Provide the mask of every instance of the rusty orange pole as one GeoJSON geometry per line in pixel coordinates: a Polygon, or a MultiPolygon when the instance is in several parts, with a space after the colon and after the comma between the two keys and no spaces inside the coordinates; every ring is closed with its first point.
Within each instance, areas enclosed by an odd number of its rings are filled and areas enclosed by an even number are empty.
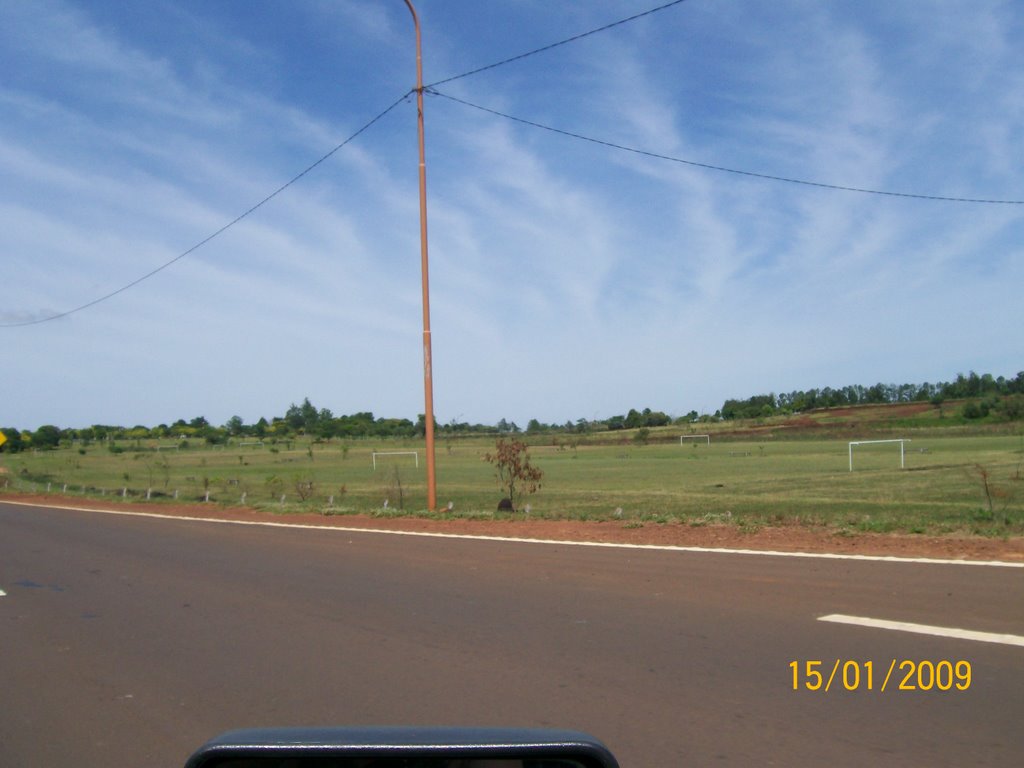
{"type": "Polygon", "coordinates": [[[421,34],[418,16],[410,0],[405,1],[413,17],[416,39],[416,58],[417,80],[416,87],[418,124],[420,223],[423,321],[424,386],[425,396],[425,422],[427,489],[428,511],[435,512],[437,508],[435,462],[431,339],[429,303],[429,286],[425,145],[421,34]]]}

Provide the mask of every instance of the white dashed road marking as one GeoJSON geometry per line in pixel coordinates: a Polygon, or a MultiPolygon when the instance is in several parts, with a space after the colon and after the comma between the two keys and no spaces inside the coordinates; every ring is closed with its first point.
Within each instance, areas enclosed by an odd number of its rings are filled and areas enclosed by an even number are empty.
{"type": "Polygon", "coordinates": [[[839,614],[834,614],[820,617],[819,621],[847,624],[882,629],[983,642],[1020,646],[1024,647],[1024,636],[934,626],[912,623],[843,615],[839,614]]]}

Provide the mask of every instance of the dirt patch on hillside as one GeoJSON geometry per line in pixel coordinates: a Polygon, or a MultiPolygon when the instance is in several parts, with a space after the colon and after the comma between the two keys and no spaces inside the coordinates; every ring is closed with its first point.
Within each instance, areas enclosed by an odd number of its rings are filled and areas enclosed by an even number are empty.
{"type": "Polygon", "coordinates": [[[876,413],[886,419],[896,419],[909,418],[936,408],[930,402],[913,402],[911,403],[896,403],[880,405],[870,405],[835,407],[815,412],[838,418],[863,417],[867,414],[876,413]]]}
{"type": "Polygon", "coordinates": [[[250,509],[221,507],[211,504],[169,504],[115,503],[55,496],[0,494],[0,501],[13,501],[47,505],[135,512],[181,517],[386,530],[565,541],[576,541],[797,552],[1024,562],[1024,537],[997,539],[974,537],[885,534],[841,534],[822,529],[791,525],[766,527],[751,531],[728,525],[646,524],[639,526],[612,521],[494,520],[403,518],[381,518],[365,515],[274,514],[250,509]]]}

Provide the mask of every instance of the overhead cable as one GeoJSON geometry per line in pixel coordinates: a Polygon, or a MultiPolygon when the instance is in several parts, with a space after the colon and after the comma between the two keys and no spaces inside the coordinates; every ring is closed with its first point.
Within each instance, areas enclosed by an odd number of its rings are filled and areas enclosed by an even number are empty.
{"type": "Polygon", "coordinates": [[[765,180],[846,192],[944,202],[998,205],[1024,205],[1024,200],[999,199],[949,196],[880,190],[793,178],[715,165],[636,148],[554,127],[509,114],[440,92],[432,88],[426,88],[426,92],[477,110],[515,122],[571,138],[614,149],[643,156],[709,170],[765,180]]]}
{"type": "MultiPolygon", "coordinates": [[[[109,293],[74,308],[40,318],[14,322],[0,323],[0,329],[36,325],[66,317],[106,301],[130,289],[161,272],[182,259],[190,255],[253,213],[328,159],[390,112],[414,91],[408,91],[383,111],[338,145],[277,189],[231,221],[191,247],[147,273],[109,293]]],[[[680,4],[687,0],[674,0],[662,5],[554,43],[433,83],[424,89],[461,79],[529,57],[622,25],[680,4]]]]}
{"type": "Polygon", "coordinates": [[[681,4],[687,0],[674,0],[660,6],[638,13],[626,18],[604,25],[600,27],[524,53],[450,77],[429,84],[424,88],[430,88],[468,77],[548,51],[553,49],[611,29],[681,4]]]}
{"type": "Polygon", "coordinates": [[[181,253],[145,274],[109,293],[74,308],[40,318],[0,324],[0,328],[9,328],[36,325],[66,317],[106,301],[134,287],[159,273],[198,250],[252,214],[312,171],[384,117],[407,98],[414,91],[408,91],[351,135],[302,171],[245,211],[214,232],[181,253]]]}

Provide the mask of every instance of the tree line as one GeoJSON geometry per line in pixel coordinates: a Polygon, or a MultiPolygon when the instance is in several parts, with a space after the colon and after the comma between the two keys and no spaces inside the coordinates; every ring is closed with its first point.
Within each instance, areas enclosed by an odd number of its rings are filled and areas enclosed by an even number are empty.
{"type": "Polygon", "coordinates": [[[1014,378],[994,377],[990,374],[978,374],[973,371],[966,375],[960,374],[951,382],[912,384],[876,384],[871,386],[853,385],[833,389],[828,387],[787,393],[758,395],[743,400],[727,399],[717,415],[726,420],[765,417],[775,415],[797,413],[817,409],[859,405],[928,402],[939,405],[947,400],[989,398],[964,412],[969,419],[986,416],[1004,397],[1011,400],[1001,403],[1010,409],[1009,418],[1020,418],[1019,396],[1024,394],[1024,372],[1019,372],[1014,378]]]}
{"type": "MultiPolygon", "coordinates": [[[[531,418],[525,430],[503,418],[496,425],[472,424],[454,419],[446,424],[434,424],[435,433],[443,437],[458,435],[538,435],[547,433],[582,434],[593,432],[642,429],[694,422],[760,418],[842,406],[926,401],[938,405],[948,400],[972,400],[962,409],[965,418],[983,418],[992,413],[1011,420],[1024,418],[1024,371],[1011,379],[972,372],[958,375],[954,381],[937,383],[856,385],[753,396],[745,399],[727,399],[715,414],[698,414],[695,410],[675,419],[662,411],[631,409],[625,414],[594,420],[580,419],[559,424],[546,424],[531,418]]],[[[419,438],[425,434],[425,418],[421,413],[416,422],[403,418],[379,418],[369,411],[335,417],[330,409],[314,407],[307,396],[300,404],[291,404],[282,416],[247,424],[240,416],[233,416],[223,425],[215,426],[202,416],[153,427],[96,425],[78,429],[44,425],[33,431],[7,427],[0,429],[7,439],[0,449],[13,453],[27,448],[48,449],[74,440],[83,443],[124,440],[160,439],[197,440],[220,445],[231,440],[279,440],[304,435],[323,440],[363,438],[419,438]]]]}

